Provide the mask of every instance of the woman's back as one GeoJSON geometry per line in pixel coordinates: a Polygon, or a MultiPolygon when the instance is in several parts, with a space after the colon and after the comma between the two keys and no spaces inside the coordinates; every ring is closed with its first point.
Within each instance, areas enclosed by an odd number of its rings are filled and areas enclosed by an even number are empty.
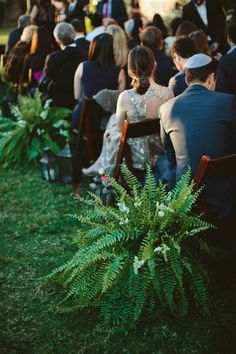
{"type": "Polygon", "coordinates": [[[96,61],[89,60],[83,63],[83,74],[81,80],[83,88],[84,96],[91,97],[101,90],[107,88],[107,89],[116,90],[118,87],[118,78],[120,71],[120,67],[113,65],[108,66],[104,72],[96,61]]]}
{"type": "MultiPolygon", "coordinates": [[[[126,107],[123,108],[126,110],[127,117],[126,115],[127,120],[131,122],[138,121],[148,118],[158,118],[158,110],[161,104],[165,102],[169,99],[173,97],[173,92],[168,88],[153,83],[146,92],[145,94],[141,95],[137,93],[134,89],[124,91],[123,95],[127,95],[125,102],[126,107]]],[[[132,154],[133,166],[138,169],[144,170],[146,168],[146,164],[149,163],[153,166],[157,159],[162,153],[162,147],[160,139],[158,135],[151,135],[151,136],[129,139],[128,141],[131,148],[132,154]]],[[[156,133],[158,134],[158,130],[156,133]]]]}
{"type": "Polygon", "coordinates": [[[158,109],[161,104],[165,102],[173,96],[172,91],[168,88],[154,83],[154,86],[150,86],[146,93],[142,95],[138,94],[134,89],[127,90],[122,94],[127,94],[131,102],[127,101],[127,117],[128,121],[140,120],[147,118],[156,118],[158,114],[158,109]]]}

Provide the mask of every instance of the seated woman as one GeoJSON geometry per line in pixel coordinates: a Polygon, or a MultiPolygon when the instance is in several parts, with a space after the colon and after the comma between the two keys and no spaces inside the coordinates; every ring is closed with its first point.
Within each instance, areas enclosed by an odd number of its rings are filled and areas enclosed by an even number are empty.
{"type": "MultiPolygon", "coordinates": [[[[149,118],[156,118],[158,114],[158,107],[169,99],[173,97],[173,93],[171,89],[159,85],[155,83],[152,76],[155,69],[156,62],[151,49],[144,46],[136,46],[130,53],[128,57],[128,72],[132,80],[133,89],[127,90],[121,93],[118,99],[116,114],[111,116],[104,134],[104,139],[102,151],[97,161],[90,167],[82,170],[85,175],[92,176],[100,174],[100,170],[104,170],[108,174],[112,175],[115,166],[119,144],[121,134],[124,120],[133,121],[149,118]]],[[[133,165],[136,169],[145,170],[147,163],[154,165],[155,161],[162,153],[162,148],[160,138],[156,136],[151,136],[147,137],[130,139],[129,143],[131,146],[133,165]]]]}
{"type": "Polygon", "coordinates": [[[115,64],[113,45],[113,39],[111,35],[107,33],[103,33],[103,34],[96,36],[90,45],[88,54],[89,60],[81,63],[76,70],[74,78],[74,97],[79,101],[72,114],[72,125],[74,129],[78,129],[83,96],[90,98],[101,90],[107,88],[107,89],[116,90],[118,89],[123,90],[125,89],[126,80],[124,70],[115,64]]]}
{"type": "Polygon", "coordinates": [[[24,65],[24,76],[27,76],[30,69],[32,70],[31,84],[32,88],[38,86],[39,81],[42,75],[45,62],[47,56],[53,49],[53,44],[51,38],[48,34],[47,30],[43,27],[39,27],[34,33],[33,35],[30,52],[25,58],[24,65]]]}
{"type": "Polygon", "coordinates": [[[22,83],[28,81],[28,76],[23,74],[24,61],[26,56],[29,52],[31,47],[31,43],[34,32],[36,31],[38,27],[34,25],[30,25],[25,27],[22,34],[20,39],[11,50],[9,54],[4,68],[3,79],[7,82],[19,85],[18,86],[19,93],[21,93],[22,87],[22,83]]]}

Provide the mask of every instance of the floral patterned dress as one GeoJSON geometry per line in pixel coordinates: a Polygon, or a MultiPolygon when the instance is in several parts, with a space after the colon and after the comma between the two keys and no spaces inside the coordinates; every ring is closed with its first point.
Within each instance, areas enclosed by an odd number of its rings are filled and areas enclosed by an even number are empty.
{"type": "MultiPolygon", "coordinates": [[[[115,167],[121,134],[117,129],[117,118],[114,113],[110,118],[105,131],[102,150],[100,156],[94,164],[83,171],[90,173],[99,174],[105,172],[112,176],[115,167]]],[[[158,158],[163,152],[160,137],[155,135],[145,137],[128,139],[128,142],[131,148],[133,167],[138,169],[145,170],[147,163],[153,166],[158,158]]],[[[132,89],[126,91],[130,98],[130,106],[127,112],[127,120],[130,122],[139,121],[148,118],[146,116],[147,106],[150,98],[154,96],[160,99],[163,103],[173,97],[173,93],[172,90],[166,87],[158,86],[158,89],[149,88],[145,94],[141,95],[137,93],[132,89]]]]}

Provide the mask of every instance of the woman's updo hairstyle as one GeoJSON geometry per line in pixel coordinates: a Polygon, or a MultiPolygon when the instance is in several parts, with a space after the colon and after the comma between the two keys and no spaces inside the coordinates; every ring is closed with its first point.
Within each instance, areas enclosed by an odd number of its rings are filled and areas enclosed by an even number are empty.
{"type": "Polygon", "coordinates": [[[132,85],[135,91],[141,95],[145,94],[148,89],[150,85],[149,79],[151,76],[155,66],[155,59],[151,49],[143,45],[139,45],[132,49],[128,57],[128,73],[132,80],[132,85]]]}

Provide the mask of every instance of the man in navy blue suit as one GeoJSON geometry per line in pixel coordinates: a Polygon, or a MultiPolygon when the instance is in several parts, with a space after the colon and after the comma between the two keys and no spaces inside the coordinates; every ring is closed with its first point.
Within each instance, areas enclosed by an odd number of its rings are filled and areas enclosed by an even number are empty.
{"type": "Polygon", "coordinates": [[[127,14],[125,5],[123,0],[103,0],[98,3],[97,8],[97,12],[99,13],[105,18],[107,17],[112,18],[117,21],[119,25],[123,26],[124,23],[127,19],[127,14]]]}
{"type": "Polygon", "coordinates": [[[172,59],[168,56],[163,53],[163,42],[162,33],[157,27],[153,26],[148,26],[140,33],[140,39],[142,44],[152,49],[157,65],[155,70],[154,75],[156,82],[164,86],[168,86],[168,83],[171,77],[172,77],[176,74],[176,70],[174,70],[174,64],[172,59]]]}
{"type": "MultiPolygon", "coordinates": [[[[217,68],[217,64],[216,60],[203,54],[195,54],[185,63],[186,79],[189,86],[181,95],[170,100],[162,105],[159,112],[161,128],[161,138],[165,153],[157,162],[157,173],[158,177],[167,182],[171,189],[185,172],[190,165],[192,176],[194,175],[202,155],[207,155],[212,158],[216,158],[231,154],[236,152],[236,102],[234,96],[225,93],[213,92],[215,88],[215,77],[217,68]]],[[[209,212],[216,218],[226,218],[231,216],[232,210],[232,184],[229,179],[223,177],[219,179],[210,179],[205,182],[206,201],[209,207],[209,212]]]]}

